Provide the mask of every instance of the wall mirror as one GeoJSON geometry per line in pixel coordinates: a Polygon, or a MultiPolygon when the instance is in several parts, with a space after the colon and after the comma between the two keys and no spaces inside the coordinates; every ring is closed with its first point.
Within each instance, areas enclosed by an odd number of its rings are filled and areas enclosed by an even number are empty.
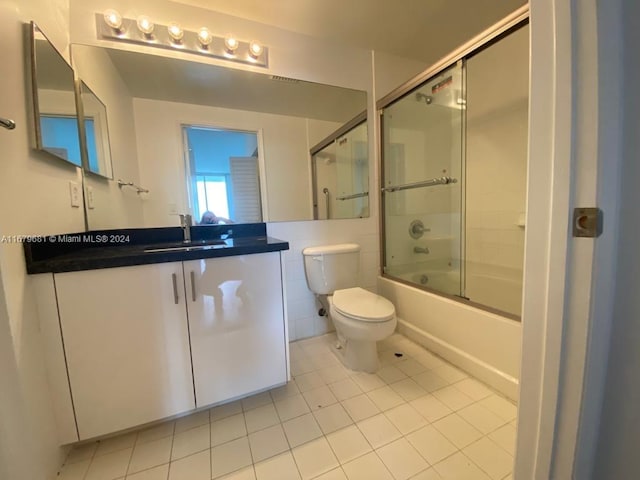
{"type": "Polygon", "coordinates": [[[108,129],[107,112],[106,107],[97,95],[88,87],[84,81],[80,81],[79,86],[79,97],[78,114],[82,127],[81,134],[84,139],[84,148],[82,153],[86,156],[84,163],[86,171],[108,178],[113,178],[112,173],[112,163],[108,129]]]}
{"type": "MultiPolygon", "coordinates": [[[[180,59],[123,50],[74,44],[71,49],[73,64],[79,77],[88,82],[105,103],[109,114],[109,133],[113,155],[113,178],[135,183],[149,192],[137,196],[128,189],[107,188],[89,181],[89,186],[96,188],[96,205],[88,210],[89,228],[152,227],[176,225],[178,213],[191,213],[197,223],[208,210],[237,223],[256,221],[290,221],[314,219],[314,210],[311,148],[352,121],[366,110],[366,92],[180,59]],[[108,208],[121,210],[124,214],[109,213],[108,208]]],[[[366,146],[366,119],[363,115],[359,139],[365,146],[359,150],[359,161],[367,165],[362,171],[364,185],[368,185],[368,158],[366,146]]],[[[364,216],[366,209],[359,208],[350,217],[364,216]]]]}
{"type": "Polygon", "coordinates": [[[367,130],[366,117],[363,113],[315,146],[311,150],[313,181],[314,219],[364,218],[369,216],[369,170],[367,148],[367,130]]]}
{"type": "Polygon", "coordinates": [[[28,26],[30,73],[32,87],[33,133],[33,142],[34,148],[48,153],[60,159],[79,167],[82,166],[76,107],[73,70],[63,57],[55,48],[35,23],[31,22],[28,26]]]}

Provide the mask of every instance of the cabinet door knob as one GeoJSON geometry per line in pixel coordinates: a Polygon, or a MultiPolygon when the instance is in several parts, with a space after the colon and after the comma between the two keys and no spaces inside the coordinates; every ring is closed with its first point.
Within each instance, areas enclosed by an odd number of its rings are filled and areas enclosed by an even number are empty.
{"type": "Polygon", "coordinates": [[[195,302],[197,297],[195,283],[195,272],[191,270],[190,275],[192,295],[192,301],[195,302]]]}
{"type": "Polygon", "coordinates": [[[174,296],[174,303],[177,305],[179,303],[179,299],[177,285],[177,276],[174,272],[172,275],[173,290],[174,296]]]}

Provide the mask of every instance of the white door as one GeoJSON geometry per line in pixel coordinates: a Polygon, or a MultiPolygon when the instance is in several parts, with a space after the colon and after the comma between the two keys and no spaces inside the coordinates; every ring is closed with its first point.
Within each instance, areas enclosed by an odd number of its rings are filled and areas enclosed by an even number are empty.
{"type": "Polygon", "coordinates": [[[183,263],[187,282],[187,298],[197,407],[218,403],[287,382],[285,333],[280,256],[277,252],[191,261],[183,263]]]}
{"type": "Polygon", "coordinates": [[[55,275],[60,317],[69,375],[80,439],[86,439],[164,418],[196,408],[194,400],[184,293],[184,282],[181,262],[64,273],[55,275]]]}

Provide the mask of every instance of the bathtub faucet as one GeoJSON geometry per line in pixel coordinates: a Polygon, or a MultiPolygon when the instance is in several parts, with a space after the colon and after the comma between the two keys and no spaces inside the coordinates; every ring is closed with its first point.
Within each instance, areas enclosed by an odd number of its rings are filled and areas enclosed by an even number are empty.
{"type": "Polygon", "coordinates": [[[428,247],[423,247],[415,246],[413,250],[415,252],[413,253],[429,254],[430,252],[428,247]]]}

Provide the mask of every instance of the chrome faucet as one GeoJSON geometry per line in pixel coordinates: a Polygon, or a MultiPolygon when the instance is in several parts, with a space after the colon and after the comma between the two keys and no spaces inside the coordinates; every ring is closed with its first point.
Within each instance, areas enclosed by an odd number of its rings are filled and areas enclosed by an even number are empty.
{"type": "Polygon", "coordinates": [[[180,226],[183,231],[183,243],[191,243],[191,236],[192,216],[189,214],[179,214],[180,222],[180,226]]]}
{"type": "Polygon", "coordinates": [[[414,250],[413,248],[414,253],[429,254],[430,252],[428,247],[424,247],[414,246],[414,250]]]}

